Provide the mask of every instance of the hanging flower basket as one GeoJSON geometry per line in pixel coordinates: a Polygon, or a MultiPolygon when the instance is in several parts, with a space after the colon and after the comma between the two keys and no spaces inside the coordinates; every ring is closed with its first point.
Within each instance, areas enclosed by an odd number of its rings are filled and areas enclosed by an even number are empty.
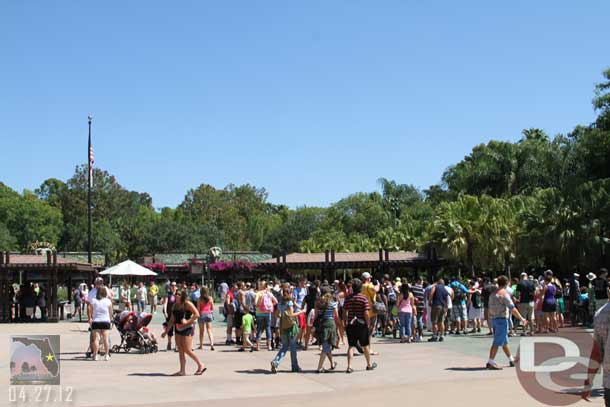
{"type": "Polygon", "coordinates": [[[147,264],[142,264],[142,266],[147,268],[153,271],[160,273],[164,273],[166,272],[166,268],[165,264],[161,263],[149,263],[147,264]]]}
{"type": "Polygon", "coordinates": [[[231,261],[227,262],[217,262],[209,264],[209,269],[213,271],[251,271],[257,266],[254,264],[249,262],[243,261],[231,261]]]}

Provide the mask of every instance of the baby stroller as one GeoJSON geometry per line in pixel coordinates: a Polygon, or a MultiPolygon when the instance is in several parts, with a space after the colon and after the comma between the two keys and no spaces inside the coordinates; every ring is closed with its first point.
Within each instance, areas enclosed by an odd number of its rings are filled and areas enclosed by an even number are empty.
{"type": "Polygon", "coordinates": [[[121,343],[112,347],[112,353],[118,353],[122,350],[127,353],[133,348],[139,350],[140,353],[154,353],[158,351],[157,341],[152,333],[146,328],[153,318],[152,314],[146,313],[137,314],[132,311],[116,312],[113,323],[119,332],[121,337],[121,343]]]}

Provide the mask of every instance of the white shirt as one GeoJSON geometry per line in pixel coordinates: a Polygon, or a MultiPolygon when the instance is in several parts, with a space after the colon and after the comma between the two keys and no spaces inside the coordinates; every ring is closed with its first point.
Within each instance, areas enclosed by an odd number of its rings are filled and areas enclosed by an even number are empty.
{"type": "MultiPolygon", "coordinates": [[[[90,303],[91,298],[92,299],[95,299],[97,296],[97,288],[95,287],[91,289],[88,294],[88,300],[85,302],[90,303]]],[[[105,286],[104,287],[106,288],[107,292],[107,299],[108,297],[111,301],[114,297],[114,295],[113,290],[105,286]]]]}
{"type": "Polygon", "coordinates": [[[93,309],[92,322],[111,322],[110,318],[109,309],[111,307],[112,303],[110,299],[106,298],[99,300],[93,298],[89,301],[93,309]]]}
{"type": "Polygon", "coordinates": [[[147,291],[146,287],[139,287],[137,290],[137,296],[138,300],[143,301],[145,301],[147,297],[147,291]]]}
{"type": "Polygon", "coordinates": [[[445,284],[445,288],[448,294],[449,294],[447,297],[447,309],[452,309],[452,297],[454,294],[454,292],[452,288],[446,285],[445,284]]]}

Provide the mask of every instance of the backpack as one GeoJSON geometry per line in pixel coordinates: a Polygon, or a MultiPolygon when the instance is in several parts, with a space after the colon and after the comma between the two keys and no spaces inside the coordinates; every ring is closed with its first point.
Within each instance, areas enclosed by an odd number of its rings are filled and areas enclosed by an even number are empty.
{"type": "Polygon", "coordinates": [[[294,318],[288,313],[289,309],[290,308],[286,306],[286,310],[285,308],[281,313],[280,320],[280,330],[285,331],[293,329],[296,323],[294,318]]]}
{"type": "Polygon", "coordinates": [[[396,293],[393,287],[391,286],[390,285],[387,289],[387,293],[388,301],[392,302],[396,302],[397,298],[396,293]]]}
{"type": "Polygon", "coordinates": [[[454,301],[456,302],[460,302],[464,299],[465,295],[465,294],[461,287],[459,286],[455,286],[454,289],[454,301]]]}
{"type": "Polygon", "coordinates": [[[318,336],[321,334],[323,329],[322,324],[323,320],[324,312],[321,312],[319,310],[315,320],[314,321],[313,326],[315,334],[318,336]]]}
{"type": "Polygon", "coordinates": [[[274,306],[273,308],[273,304],[270,293],[265,292],[262,296],[260,305],[260,309],[266,313],[270,313],[273,312],[274,306]]]}
{"type": "Polygon", "coordinates": [[[243,307],[240,302],[237,295],[236,295],[233,300],[232,303],[233,311],[235,312],[239,312],[243,313],[244,311],[243,307]]]}
{"type": "Polygon", "coordinates": [[[381,298],[379,297],[382,297],[378,295],[377,294],[375,303],[373,304],[373,308],[375,311],[375,312],[379,314],[383,314],[387,312],[387,308],[386,308],[385,304],[381,298]]]}
{"type": "Polygon", "coordinates": [[[606,291],[607,286],[607,282],[603,278],[599,277],[594,280],[594,289],[596,297],[603,297],[606,291]]]}
{"type": "Polygon", "coordinates": [[[471,299],[472,305],[474,309],[478,309],[482,308],[481,294],[477,292],[475,292],[471,295],[471,299]]]}

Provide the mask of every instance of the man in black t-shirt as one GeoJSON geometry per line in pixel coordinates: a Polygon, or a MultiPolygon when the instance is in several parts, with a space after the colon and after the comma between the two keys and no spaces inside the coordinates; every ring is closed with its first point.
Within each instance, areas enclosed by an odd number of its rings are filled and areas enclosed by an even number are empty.
{"type": "MultiPolygon", "coordinates": [[[[518,309],[521,315],[529,322],[528,324],[530,331],[530,336],[533,336],[534,322],[534,302],[535,286],[533,282],[528,279],[528,275],[525,272],[521,274],[521,279],[517,285],[517,293],[516,297],[519,301],[518,305],[518,309]]],[[[526,328],[524,325],[521,336],[526,336],[526,328]]]]}

